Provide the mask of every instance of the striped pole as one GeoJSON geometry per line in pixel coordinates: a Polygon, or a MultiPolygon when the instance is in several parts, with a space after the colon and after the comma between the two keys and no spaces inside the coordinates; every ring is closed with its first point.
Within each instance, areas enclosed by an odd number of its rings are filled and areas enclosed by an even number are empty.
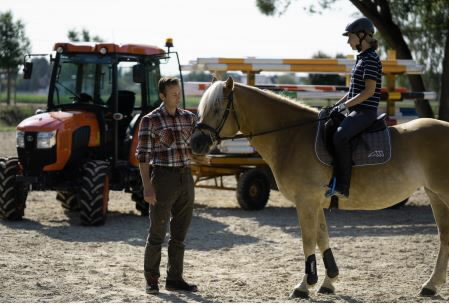
{"type": "MultiPolygon", "coordinates": [[[[332,74],[350,73],[355,62],[354,59],[341,58],[337,59],[269,59],[247,58],[199,58],[195,61],[191,61],[189,65],[183,65],[181,70],[190,71],[230,71],[259,72],[263,71],[270,72],[298,72],[332,74]]],[[[401,60],[389,59],[382,61],[383,71],[384,74],[422,74],[424,67],[411,60],[401,60]]]]}
{"type": "MultiPolygon", "coordinates": [[[[273,91],[296,92],[296,97],[303,99],[338,99],[347,93],[348,87],[344,86],[318,85],[284,85],[257,85],[256,88],[273,91]]],[[[410,92],[405,88],[397,88],[393,91],[389,93],[388,88],[381,88],[381,100],[401,101],[407,99],[414,99],[421,98],[419,99],[437,100],[437,92],[410,92]]],[[[194,96],[201,96],[211,83],[209,82],[186,82],[184,84],[187,95],[194,96]]]]}

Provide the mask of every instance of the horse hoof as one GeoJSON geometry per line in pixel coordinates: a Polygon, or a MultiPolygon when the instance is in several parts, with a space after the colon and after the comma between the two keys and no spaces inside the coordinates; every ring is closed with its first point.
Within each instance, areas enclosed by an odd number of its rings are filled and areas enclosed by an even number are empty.
{"type": "Polygon", "coordinates": [[[334,291],[331,289],[327,287],[321,287],[318,292],[318,293],[325,294],[334,294],[334,291]]]}
{"type": "Polygon", "coordinates": [[[307,292],[301,291],[297,289],[295,289],[290,296],[290,298],[295,298],[308,299],[309,297],[309,293],[307,292]]]}
{"type": "Polygon", "coordinates": [[[431,297],[436,295],[436,291],[433,290],[428,288],[422,288],[421,293],[420,291],[420,296],[429,297],[431,297]]]}

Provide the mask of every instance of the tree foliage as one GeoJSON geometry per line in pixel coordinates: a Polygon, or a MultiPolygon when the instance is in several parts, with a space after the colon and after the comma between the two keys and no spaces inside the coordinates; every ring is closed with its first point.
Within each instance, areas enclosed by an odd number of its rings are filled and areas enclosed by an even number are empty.
{"type": "Polygon", "coordinates": [[[25,33],[25,26],[21,20],[14,21],[11,10],[5,13],[0,13],[0,68],[8,69],[17,69],[18,66],[23,63],[23,58],[30,50],[30,42],[25,33]]]}
{"type": "Polygon", "coordinates": [[[83,29],[79,31],[75,29],[72,29],[68,31],[67,36],[70,41],[75,42],[104,42],[104,41],[101,37],[97,35],[93,36],[92,35],[87,29],[83,29]]]}
{"type": "Polygon", "coordinates": [[[11,99],[12,81],[16,78],[19,65],[23,63],[24,56],[30,51],[30,42],[25,33],[25,24],[20,20],[14,20],[12,12],[9,11],[5,13],[0,13],[0,69],[6,72],[7,78],[7,94],[6,101],[9,105],[11,99]]]}
{"type": "MultiPolygon", "coordinates": [[[[337,74],[317,74],[309,73],[309,83],[312,85],[338,85],[343,86],[347,83],[345,77],[343,77],[337,74]]],[[[311,57],[315,58],[331,58],[331,56],[321,51],[319,51],[311,57]]],[[[337,53],[336,58],[344,58],[344,54],[338,54],[337,53]]]]}

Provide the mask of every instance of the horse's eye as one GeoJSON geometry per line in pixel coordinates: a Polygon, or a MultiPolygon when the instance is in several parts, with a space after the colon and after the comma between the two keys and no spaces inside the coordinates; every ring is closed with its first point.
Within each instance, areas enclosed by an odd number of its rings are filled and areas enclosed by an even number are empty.
{"type": "Polygon", "coordinates": [[[214,114],[218,114],[219,112],[219,110],[218,109],[214,109],[213,113],[214,111],[214,114]]]}

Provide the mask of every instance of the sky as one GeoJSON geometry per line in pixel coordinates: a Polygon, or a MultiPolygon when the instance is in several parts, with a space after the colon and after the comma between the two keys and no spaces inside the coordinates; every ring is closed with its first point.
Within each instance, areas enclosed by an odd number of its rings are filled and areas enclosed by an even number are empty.
{"type": "Polygon", "coordinates": [[[71,29],[87,29],[91,34],[100,36],[107,42],[148,44],[163,47],[167,37],[173,38],[175,49],[179,53],[181,64],[185,64],[199,57],[247,57],[270,58],[309,58],[320,50],[333,57],[338,53],[349,55],[354,54],[341,34],[348,23],[358,17],[356,9],[347,0],[341,0],[330,10],[323,11],[322,15],[305,13],[303,6],[317,1],[309,0],[293,0],[287,12],[281,16],[265,16],[257,9],[255,0],[80,0],[1,0],[0,12],[11,10],[15,19],[20,19],[25,23],[27,36],[31,39],[32,53],[50,53],[55,42],[67,41],[67,32],[71,29]]]}

